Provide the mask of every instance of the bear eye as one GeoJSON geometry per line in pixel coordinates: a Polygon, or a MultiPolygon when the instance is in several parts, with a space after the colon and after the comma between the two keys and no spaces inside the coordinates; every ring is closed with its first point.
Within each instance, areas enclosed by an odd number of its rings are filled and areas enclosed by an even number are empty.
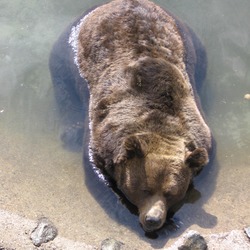
{"type": "Polygon", "coordinates": [[[142,189],[141,191],[146,195],[151,195],[152,193],[152,191],[148,189],[142,189]]]}

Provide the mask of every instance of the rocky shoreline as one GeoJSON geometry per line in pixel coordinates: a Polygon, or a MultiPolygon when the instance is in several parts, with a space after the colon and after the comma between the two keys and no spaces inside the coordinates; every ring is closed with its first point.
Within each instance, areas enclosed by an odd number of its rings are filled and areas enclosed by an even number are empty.
{"type": "MultiPolygon", "coordinates": [[[[37,221],[29,220],[18,215],[7,212],[3,210],[0,210],[0,250],[16,250],[20,249],[35,250],[35,249],[50,250],[54,249],[63,250],[71,249],[78,250],[90,250],[94,249],[107,250],[120,250],[132,249],[119,241],[109,238],[102,241],[99,246],[93,246],[80,242],[72,241],[57,235],[57,228],[46,218],[42,218],[37,221]]],[[[246,250],[250,249],[250,228],[246,227],[245,229],[237,230],[233,230],[229,232],[216,234],[201,235],[196,231],[190,230],[183,234],[172,246],[163,248],[165,250],[204,250],[208,249],[215,250],[236,250],[234,249],[246,250]]]]}

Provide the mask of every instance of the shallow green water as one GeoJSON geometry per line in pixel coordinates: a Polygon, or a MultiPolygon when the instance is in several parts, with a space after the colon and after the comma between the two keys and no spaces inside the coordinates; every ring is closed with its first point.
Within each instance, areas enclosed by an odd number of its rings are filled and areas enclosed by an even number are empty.
{"type": "MultiPolygon", "coordinates": [[[[0,192],[0,208],[13,211],[32,218],[44,214],[56,221],[62,235],[69,238],[96,244],[102,239],[113,236],[135,247],[145,243],[145,247],[163,247],[169,239],[165,232],[156,240],[148,240],[142,232],[137,233],[110,219],[91,196],[84,184],[84,175],[81,164],[81,155],[65,151],[61,146],[58,136],[59,132],[53,97],[53,91],[48,69],[48,59],[50,50],[55,40],[67,25],[86,9],[105,1],[56,0],[26,1],[14,0],[0,0],[0,26],[1,30],[0,49],[0,139],[1,150],[0,181],[3,185],[0,192]],[[42,188],[45,182],[48,188],[42,188]]],[[[181,227],[173,237],[177,237],[183,230],[194,228],[205,233],[226,231],[236,228],[241,228],[250,224],[248,203],[250,199],[249,193],[250,131],[250,100],[244,99],[244,95],[250,92],[250,41],[249,16],[250,2],[246,0],[225,0],[215,1],[195,0],[165,1],[154,1],[165,7],[190,25],[199,36],[207,49],[208,59],[208,73],[202,93],[202,100],[209,125],[212,129],[217,145],[217,159],[212,167],[208,169],[197,178],[195,184],[202,196],[195,204],[186,204],[177,212],[176,217],[182,222],[181,227]]]]}

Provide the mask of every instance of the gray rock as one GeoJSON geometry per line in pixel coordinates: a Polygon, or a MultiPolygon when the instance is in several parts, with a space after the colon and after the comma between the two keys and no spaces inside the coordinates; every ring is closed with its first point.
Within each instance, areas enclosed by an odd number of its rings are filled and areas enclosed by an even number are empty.
{"type": "Polygon", "coordinates": [[[101,250],[120,250],[122,246],[123,245],[125,245],[121,242],[117,241],[116,240],[111,238],[106,238],[108,239],[103,240],[101,244],[101,250]]]}
{"type": "Polygon", "coordinates": [[[197,234],[194,234],[187,238],[182,246],[178,247],[178,250],[207,250],[207,244],[205,240],[201,235],[197,234]]]}
{"type": "Polygon", "coordinates": [[[2,246],[0,246],[0,250],[13,250],[15,249],[6,248],[2,246]]]}
{"type": "Polygon", "coordinates": [[[38,220],[38,224],[37,226],[32,232],[30,237],[32,241],[35,246],[39,246],[42,244],[52,240],[57,236],[58,232],[56,228],[51,221],[50,222],[47,218],[43,217],[38,220]]]}
{"type": "Polygon", "coordinates": [[[248,238],[250,239],[250,227],[248,227],[244,229],[245,232],[248,238]]]}

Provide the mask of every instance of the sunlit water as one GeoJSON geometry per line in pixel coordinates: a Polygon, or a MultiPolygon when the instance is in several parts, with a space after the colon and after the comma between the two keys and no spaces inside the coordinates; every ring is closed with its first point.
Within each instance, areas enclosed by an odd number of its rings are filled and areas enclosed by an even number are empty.
{"type": "Polygon", "coordinates": [[[207,119],[217,143],[217,156],[212,165],[203,172],[195,181],[195,187],[200,193],[200,198],[194,203],[187,203],[175,214],[179,228],[174,234],[165,229],[160,232],[157,239],[151,239],[145,236],[137,222],[137,218],[120,205],[119,201],[108,195],[103,189],[93,195],[86,186],[81,153],[73,153],[62,148],[59,138],[59,123],[56,115],[51,82],[48,69],[48,57],[53,43],[66,26],[83,11],[95,4],[103,3],[104,1],[30,0],[0,0],[0,26],[1,30],[0,47],[0,143],[1,147],[0,162],[0,208],[34,219],[43,215],[49,217],[57,226],[61,236],[99,246],[100,241],[109,237],[113,237],[123,242],[132,249],[163,248],[187,229],[195,229],[205,234],[239,229],[250,224],[249,210],[250,190],[249,176],[250,172],[250,100],[244,99],[244,95],[250,92],[250,41],[249,16],[250,2],[246,0],[232,0],[208,1],[202,0],[154,1],[167,8],[189,24],[199,36],[206,47],[209,61],[207,77],[202,93],[202,99],[207,119]],[[109,199],[116,203],[106,208],[98,199],[110,204],[109,199]]]}

